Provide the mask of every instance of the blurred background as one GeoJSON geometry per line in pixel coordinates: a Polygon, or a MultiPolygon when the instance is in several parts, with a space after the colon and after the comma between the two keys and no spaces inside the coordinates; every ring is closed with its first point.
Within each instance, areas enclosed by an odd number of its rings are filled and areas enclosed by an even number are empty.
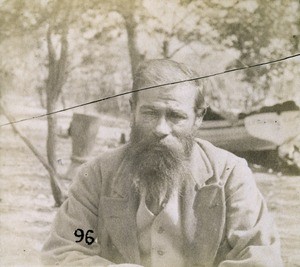
{"type": "MultiPolygon", "coordinates": [[[[129,95],[122,96],[72,109],[67,108],[132,90],[132,74],[140,61],[155,58],[167,58],[184,63],[203,76],[236,68],[240,68],[289,56],[300,52],[300,4],[298,0],[225,0],[180,0],[161,1],[157,0],[30,0],[0,0],[0,194],[0,256],[0,264],[4,266],[30,266],[39,264],[38,253],[48,233],[57,208],[63,202],[68,188],[79,166],[93,156],[127,142],[130,129],[129,95]],[[33,117],[37,118],[10,125],[6,123],[33,117]],[[39,115],[67,109],[48,117],[39,115]]],[[[219,146],[247,159],[281,234],[283,258],[286,266],[299,266],[300,236],[300,173],[300,57],[295,57],[281,62],[224,74],[202,80],[204,85],[203,93],[209,106],[204,122],[197,135],[219,146]]]]}

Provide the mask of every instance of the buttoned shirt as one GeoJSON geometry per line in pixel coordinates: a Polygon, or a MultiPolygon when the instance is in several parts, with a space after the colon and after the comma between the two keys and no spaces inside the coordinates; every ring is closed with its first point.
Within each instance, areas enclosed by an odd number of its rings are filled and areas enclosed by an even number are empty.
{"type": "Polygon", "coordinates": [[[148,208],[145,201],[145,193],[142,194],[140,204],[137,213],[137,222],[139,242],[140,251],[141,255],[142,265],[146,267],[161,267],[165,266],[180,267],[184,266],[184,262],[182,242],[181,219],[179,200],[180,201],[178,192],[174,192],[167,203],[163,203],[161,212],[156,217],[148,208]]]}

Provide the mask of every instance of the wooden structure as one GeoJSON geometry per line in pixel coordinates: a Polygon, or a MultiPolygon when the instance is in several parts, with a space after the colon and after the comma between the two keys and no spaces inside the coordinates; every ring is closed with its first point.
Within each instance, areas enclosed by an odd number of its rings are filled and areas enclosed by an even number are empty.
{"type": "Polygon", "coordinates": [[[79,166],[88,160],[94,147],[98,131],[100,121],[98,116],[91,115],[78,113],[74,113],[73,116],[70,128],[70,133],[72,140],[72,148],[71,163],[65,176],[71,180],[77,172],[79,166]]]}

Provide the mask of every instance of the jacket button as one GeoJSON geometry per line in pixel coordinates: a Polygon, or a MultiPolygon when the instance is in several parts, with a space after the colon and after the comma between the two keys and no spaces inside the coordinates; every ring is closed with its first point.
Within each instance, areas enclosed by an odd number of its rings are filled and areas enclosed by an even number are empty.
{"type": "Polygon", "coordinates": [[[159,234],[163,233],[164,232],[164,228],[161,226],[160,226],[157,231],[159,234]]]}
{"type": "Polygon", "coordinates": [[[165,254],[165,252],[161,250],[159,250],[157,251],[158,255],[160,255],[161,256],[165,254]]]}

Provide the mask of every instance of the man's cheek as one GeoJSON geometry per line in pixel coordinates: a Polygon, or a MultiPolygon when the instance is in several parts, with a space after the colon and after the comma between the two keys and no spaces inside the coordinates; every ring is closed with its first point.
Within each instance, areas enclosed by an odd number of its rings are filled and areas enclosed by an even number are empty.
{"type": "Polygon", "coordinates": [[[151,141],[152,133],[151,127],[150,127],[145,124],[136,124],[134,128],[135,128],[134,130],[138,137],[138,140],[135,140],[139,142],[140,141],[144,142],[151,141]]]}
{"type": "Polygon", "coordinates": [[[137,125],[137,131],[139,132],[140,136],[144,137],[148,135],[150,131],[150,128],[145,124],[146,125],[138,124],[137,125]]]}

